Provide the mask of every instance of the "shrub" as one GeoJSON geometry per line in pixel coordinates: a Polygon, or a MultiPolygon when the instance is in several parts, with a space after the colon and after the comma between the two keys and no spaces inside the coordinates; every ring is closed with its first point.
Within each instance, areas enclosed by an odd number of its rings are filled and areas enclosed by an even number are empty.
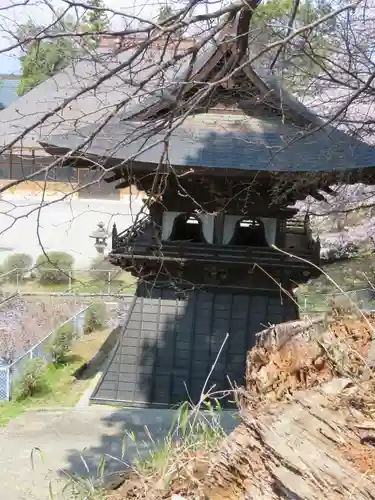
{"type": "Polygon", "coordinates": [[[27,254],[23,253],[15,253],[8,256],[5,260],[3,266],[3,273],[11,273],[7,277],[8,280],[13,281],[17,281],[17,279],[23,279],[25,272],[29,270],[32,264],[33,260],[31,256],[27,254]],[[14,270],[14,273],[10,272],[14,270]]]}
{"type": "Polygon", "coordinates": [[[355,243],[351,242],[339,241],[335,241],[331,242],[327,240],[321,250],[321,257],[326,263],[330,263],[341,260],[346,260],[354,258],[359,253],[360,247],[355,243]]]}
{"type": "Polygon", "coordinates": [[[110,272],[110,281],[114,280],[121,272],[118,267],[115,266],[101,256],[99,256],[93,260],[90,266],[90,277],[95,280],[100,281],[108,281],[109,274],[110,272]]]}
{"type": "Polygon", "coordinates": [[[52,358],[53,363],[57,365],[61,365],[67,362],[68,353],[70,352],[70,348],[73,340],[74,332],[74,328],[72,323],[67,323],[59,328],[52,342],[48,347],[48,351],[52,358]]]}
{"type": "Polygon", "coordinates": [[[21,378],[17,381],[15,389],[15,398],[18,400],[22,400],[28,397],[30,397],[36,394],[44,391],[46,387],[43,378],[43,374],[45,367],[44,360],[36,358],[28,360],[21,378]]]}
{"type": "Polygon", "coordinates": [[[69,282],[69,275],[72,271],[74,260],[70,254],[64,252],[54,251],[39,255],[36,263],[38,270],[38,276],[41,284],[61,284],[69,282]]]}
{"type": "Polygon", "coordinates": [[[104,328],[106,317],[106,308],[104,303],[100,302],[92,303],[89,308],[85,311],[84,322],[84,333],[88,334],[96,330],[104,328]]]}

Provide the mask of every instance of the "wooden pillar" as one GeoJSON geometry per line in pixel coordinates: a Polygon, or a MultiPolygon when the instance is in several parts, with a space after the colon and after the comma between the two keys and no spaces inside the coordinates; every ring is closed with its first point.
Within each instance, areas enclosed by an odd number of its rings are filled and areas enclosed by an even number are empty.
{"type": "Polygon", "coordinates": [[[286,219],[279,219],[278,217],[277,221],[276,230],[276,240],[275,242],[277,247],[281,248],[285,248],[286,232],[286,219]]]}
{"type": "Polygon", "coordinates": [[[225,223],[225,212],[226,211],[222,210],[215,216],[214,223],[214,244],[223,244],[224,225],[225,223]]]}

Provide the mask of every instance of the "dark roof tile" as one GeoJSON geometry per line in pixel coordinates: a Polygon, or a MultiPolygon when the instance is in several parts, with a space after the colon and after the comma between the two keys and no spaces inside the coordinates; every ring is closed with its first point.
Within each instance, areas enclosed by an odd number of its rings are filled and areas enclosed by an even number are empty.
{"type": "MultiPolygon", "coordinates": [[[[154,65],[161,53],[160,49],[150,47],[144,54],[131,63],[131,72],[128,68],[120,69],[115,75],[98,85],[92,90],[86,91],[78,98],[68,103],[64,109],[46,120],[43,124],[37,126],[22,139],[22,144],[27,154],[27,148],[40,148],[39,139],[48,137],[53,134],[60,134],[83,127],[102,120],[116,109],[123,101],[128,100],[126,108],[120,109],[120,113],[136,105],[140,99],[147,97],[154,88],[159,85],[160,77],[149,83],[139,92],[139,82],[147,79],[154,70],[154,65]]],[[[98,56],[97,61],[93,58],[82,59],[75,62],[70,66],[37,86],[8,107],[0,114],[0,149],[14,140],[29,127],[33,127],[49,113],[59,106],[90,86],[94,86],[99,79],[127,62],[134,54],[134,48],[114,54],[103,54],[98,56]]],[[[163,72],[164,86],[169,86],[179,66],[163,72]]],[[[165,60],[172,56],[166,51],[165,60]]]]}
{"type": "MultiPolygon", "coordinates": [[[[262,119],[242,116],[242,122],[236,126],[227,126],[231,121],[221,117],[217,118],[221,123],[220,127],[203,126],[205,119],[212,120],[211,115],[199,115],[188,119],[171,134],[169,141],[169,161],[176,166],[198,166],[216,168],[268,171],[319,172],[341,171],[375,166],[375,148],[353,138],[338,130],[331,128],[322,130],[299,137],[300,130],[292,125],[286,125],[275,119],[262,119]]],[[[133,159],[141,162],[157,164],[163,152],[165,132],[155,133],[152,123],[124,122],[114,118],[95,138],[91,143],[84,147],[81,146],[96,130],[94,125],[68,135],[54,136],[53,145],[65,151],[80,149],[83,154],[90,154],[102,158],[110,157],[121,160],[133,159]]],[[[239,122],[241,117],[235,116],[235,121],[239,122]]]]}

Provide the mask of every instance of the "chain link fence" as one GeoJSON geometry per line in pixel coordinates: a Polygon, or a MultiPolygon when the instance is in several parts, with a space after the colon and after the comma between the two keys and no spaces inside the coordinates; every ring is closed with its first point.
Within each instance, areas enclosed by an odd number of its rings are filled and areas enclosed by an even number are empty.
{"type": "Polygon", "coordinates": [[[10,371],[7,366],[3,366],[1,367],[0,368],[0,401],[9,401],[10,399],[10,371]]]}
{"type": "MultiPolygon", "coordinates": [[[[72,324],[75,339],[80,338],[84,333],[85,312],[90,306],[94,302],[90,300],[86,305],[68,319],[55,328],[39,342],[36,344],[11,364],[0,366],[0,401],[9,401],[12,397],[12,393],[16,383],[22,376],[29,360],[32,359],[42,359],[47,363],[52,362],[48,347],[53,341],[55,335],[61,327],[68,324],[72,324]]],[[[131,303],[134,297],[128,296],[112,302],[106,301],[104,303],[106,308],[105,323],[106,328],[114,329],[124,323],[131,303]]]]}
{"type": "Polygon", "coordinates": [[[91,306],[86,306],[56,328],[52,331],[15,361],[8,365],[0,367],[0,401],[9,401],[12,396],[12,392],[16,383],[22,376],[29,360],[32,359],[42,359],[47,363],[51,362],[52,360],[47,348],[53,341],[54,337],[60,328],[65,325],[72,324],[75,339],[79,337],[83,334],[84,319],[85,311],[91,306]]]}
{"type": "Polygon", "coordinates": [[[301,312],[311,313],[328,312],[332,311],[332,308],[336,306],[349,311],[358,308],[365,311],[375,311],[375,289],[369,288],[362,288],[364,289],[352,290],[344,290],[345,294],[340,291],[328,294],[318,293],[320,292],[304,294],[303,292],[297,291],[297,299],[301,312]]]}

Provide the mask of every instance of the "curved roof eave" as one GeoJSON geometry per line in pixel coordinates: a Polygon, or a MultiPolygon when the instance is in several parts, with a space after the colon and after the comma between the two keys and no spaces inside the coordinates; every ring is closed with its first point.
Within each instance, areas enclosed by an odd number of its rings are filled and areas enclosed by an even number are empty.
{"type": "MultiPolygon", "coordinates": [[[[303,122],[305,136],[297,133],[297,141],[288,141],[289,131],[270,130],[265,120],[260,128],[242,133],[229,127],[225,134],[221,133],[221,126],[216,130],[209,129],[197,131],[196,136],[192,138],[192,130],[183,123],[174,131],[170,138],[170,158],[172,164],[186,167],[199,165],[203,167],[233,169],[237,166],[246,171],[303,172],[317,173],[326,172],[349,172],[353,170],[373,167],[375,163],[375,149],[368,145],[327,125],[289,92],[282,87],[276,79],[253,65],[243,68],[245,75],[258,89],[261,94],[271,100],[273,105],[287,107],[291,115],[303,122]],[[216,153],[209,143],[209,138],[217,149],[216,153]]],[[[66,134],[53,136],[40,142],[45,149],[62,148],[65,152],[82,150],[82,146],[90,137],[90,144],[85,146],[84,155],[92,155],[103,159],[114,158],[121,162],[134,158],[146,164],[157,164],[161,159],[163,140],[160,131],[150,128],[150,122],[129,120],[152,107],[154,115],[173,98],[173,89],[180,89],[187,76],[200,75],[203,81],[209,82],[212,77],[207,69],[213,69],[225,52],[231,51],[233,61],[239,65],[244,59],[236,53],[236,36],[228,39],[220,38],[212,39],[207,49],[198,55],[192,70],[187,60],[174,77],[175,86],[165,90],[158,89],[126,117],[118,116],[106,125],[97,136],[91,127],[84,127],[66,134]],[[158,137],[160,144],[142,152],[138,149],[145,138],[149,140],[158,137]],[[220,43],[226,44],[225,50],[221,50],[220,43]],[[140,137],[139,130],[145,134],[140,137]]],[[[227,68],[224,63],[224,70],[232,71],[234,67],[227,68]]]]}
{"type": "MultiPolygon", "coordinates": [[[[197,123],[185,122],[173,131],[169,138],[169,159],[172,165],[185,168],[208,168],[213,170],[224,169],[228,171],[243,170],[245,175],[258,171],[297,174],[304,173],[315,174],[330,173],[347,175],[355,171],[366,170],[370,173],[375,165],[375,148],[340,131],[327,131],[322,129],[310,134],[300,135],[289,127],[265,123],[261,129],[256,122],[251,122],[247,130],[235,128],[218,129],[197,123]]],[[[143,163],[144,170],[153,170],[163,156],[165,135],[162,130],[157,131],[141,122],[124,122],[117,119],[109,123],[107,129],[100,132],[92,139],[94,128],[88,127],[83,131],[56,136],[42,143],[53,155],[75,151],[88,159],[95,156],[101,164],[124,165],[130,162],[143,163]]]]}
{"type": "Polygon", "coordinates": [[[290,91],[286,90],[274,76],[257,75],[262,79],[272,92],[274,97],[278,99],[280,104],[285,106],[294,113],[298,116],[311,123],[312,126],[319,127],[324,126],[324,121],[316,114],[310,110],[301,102],[292,95],[290,91]]]}

